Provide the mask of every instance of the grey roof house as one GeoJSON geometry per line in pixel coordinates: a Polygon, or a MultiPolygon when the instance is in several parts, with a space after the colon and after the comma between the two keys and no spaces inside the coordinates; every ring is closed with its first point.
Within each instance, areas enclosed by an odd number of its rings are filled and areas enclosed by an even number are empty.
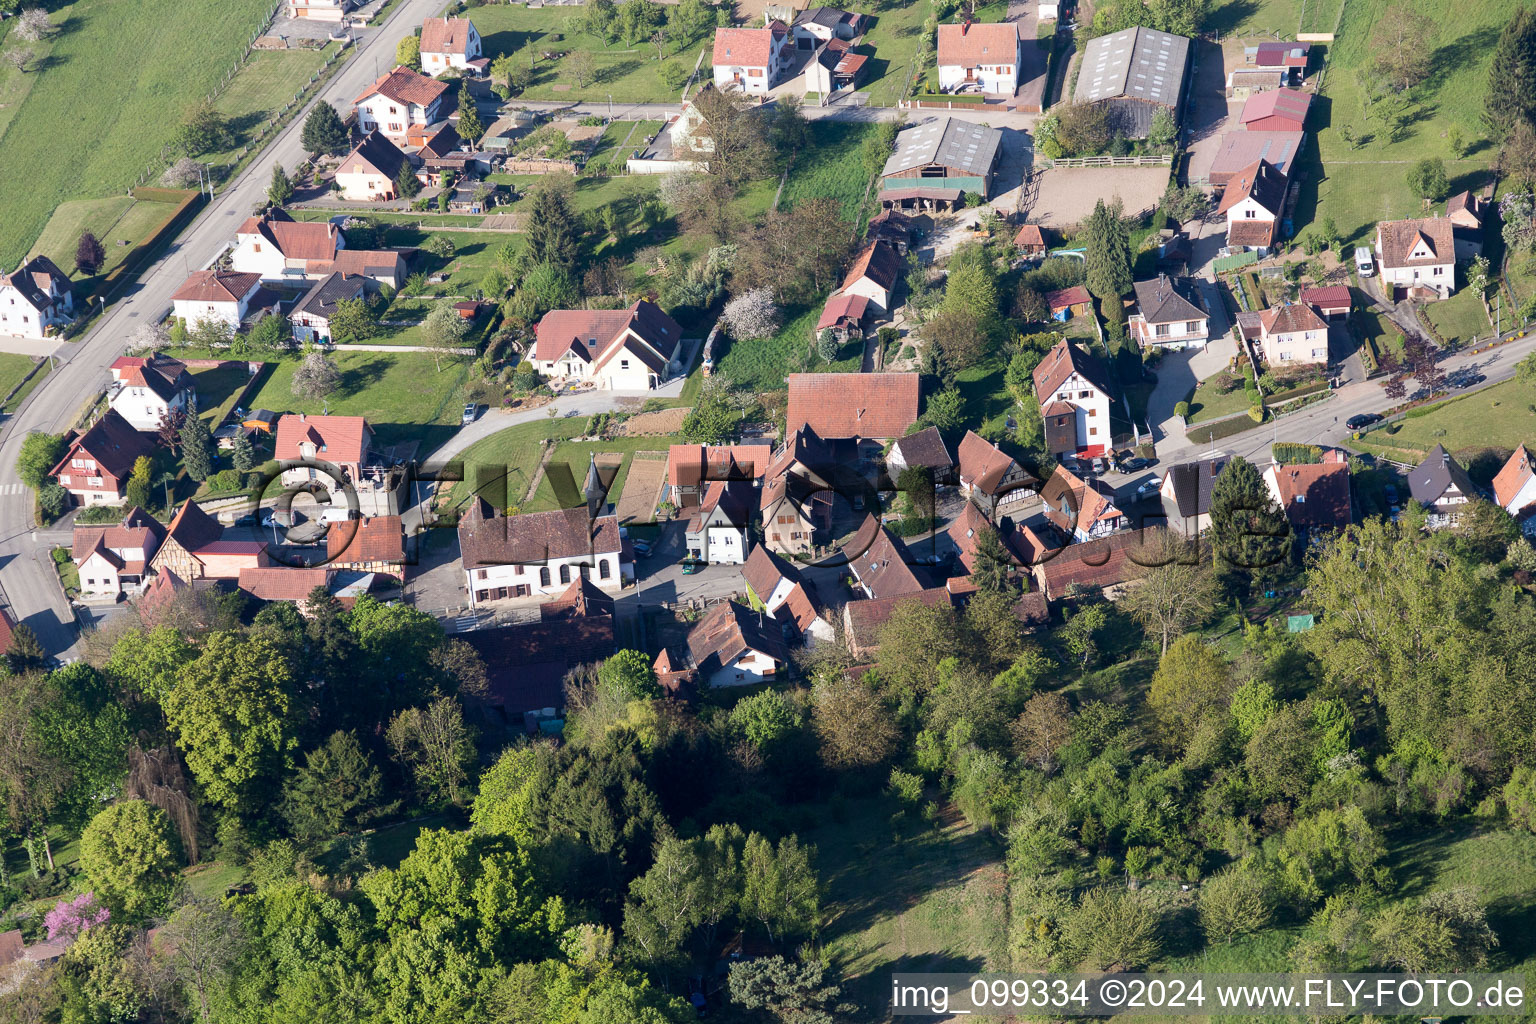
{"type": "Polygon", "coordinates": [[[1211,497],[1214,482],[1229,461],[1225,456],[1215,458],[1172,466],[1166,474],[1160,492],[1167,527],[1186,537],[1196,537],[1210,527],[1211,497]]]}
{"type": "Polygon", "coordinates": [[[1429,514],[1427,524],[1432,530],[1456,525],[1468,502],[1479,493],[1464,468],[1438,443],[1425,460],[1409,472],[1409,488],[1412,499],[1426,508],[1429,514]]]}
{"type": "Polygon", "coordinates": [[[368,290],[369,278],[338,272],[332,272],[314,284],[293,309],[291,316],[294,337],[300,341],[332,341],[330,320],[335,314],[341,302],[356,300],[365,296],[368,290]]]}
{"type": "Polygon", "coordinates": [[[1157,348],[1178,349],[1204,346],[1209,339],[1209,317],[1194,283],[1187,278],[1172,278],[1160,274],[1155,280],[1134,282],[1137,310],[1129,319],[1131,336],[1137,340],[1143,349],[1157,348]]]}

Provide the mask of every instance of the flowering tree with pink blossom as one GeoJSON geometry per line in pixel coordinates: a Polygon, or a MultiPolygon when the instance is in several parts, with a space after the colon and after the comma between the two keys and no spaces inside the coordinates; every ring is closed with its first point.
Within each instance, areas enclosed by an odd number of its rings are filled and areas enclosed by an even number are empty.
{"type": "Polygon", "coordinates": [[[49,942],[71,943],[83,932],[89,928],[106,922],[109,917],[109,910],[97,900],[93,892],[86,892],[71,900],[62,900],[45,915],[44,922],[49,942]]]}

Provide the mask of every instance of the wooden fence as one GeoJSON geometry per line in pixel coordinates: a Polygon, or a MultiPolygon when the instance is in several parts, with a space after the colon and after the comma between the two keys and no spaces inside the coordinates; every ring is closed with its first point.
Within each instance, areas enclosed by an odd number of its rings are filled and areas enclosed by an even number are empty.
{"type": "Polygon", "coordinates": [[[1046,168],[1058,167],[1066,168],[1115,167],[1170,167],[1173,162],[1173,153],[1157,156],[1151,155],[1129,156],[1100,156],[1075,158],[1043,159],[1039,162],[1046,168]]]}

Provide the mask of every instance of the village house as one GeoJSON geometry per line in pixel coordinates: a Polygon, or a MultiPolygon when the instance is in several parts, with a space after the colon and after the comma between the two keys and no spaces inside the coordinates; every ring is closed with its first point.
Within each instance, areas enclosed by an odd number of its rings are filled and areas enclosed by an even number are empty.
{"type": "Polygon", "coordinates": [[[1237,96],[1262,89],[1276,89],[1300,85],[1304,80],[1310,53],[1310,45],[1303,42],[1265,41],[1244,49],[1245,65],[1237,67],[1229,76],[1228,84],[1237,96]]]}
{"type": "Polygon", "coordinates": [[[1289,181],[1301,152],[1306,135],[1300,131],[1270,131],[1244,130],[1228,132],[1222,137],[1208,173],[1208,184],[1218,188],[1227,185],[1258,161],[1264,161],[1289,181]]]}
{"type": "Polygon", "coordinates": [[[169,357],[156,355],[149,357],[120,357],[110,365],[113,381],[107,396],[110,407],[136,431],[157,432],[162,422],[195,408],[196,396],[193,379],[183,363],[169,357]]]}
{"type": "Polygon", "coordinates": [[[1346,453],[1338,449],[1324,451],[1320,462],[1309,464],[1272,464],[1263,471],[1263,478],[1270,496],[1285,514],[1293,529],[1310,540],[1320,531],[1341,529],[1349,525],[1351,518],[1351,485],[1346,453]]]}
{"type": "Polygon", "coordinates": [[[946,585],[886,598],[848,601],[843,606],[844,637],[850,653],[855,659],[868,659],[879,650],[881,630],[899,607],[913,602],[928,607],[957,607],[960,603],[959,598],[946,585]]]}
{"type": "Polygon", "coordinates": [[[290,317],[293,337],[300,343],[308,342],[327,343],[334,341],[330,321],[336,314],[341,303],[364,299],[368,293],[368,279],[338,272],[333,272],[314,283],[293,308],[290,317]]]}
{"type": "Polygon", "coordinates": [[[1003,134],[1001,130],[953,118],[945,117],[912,125],[898,132],[894,148],[882,169],[879,199],[882,208],[949,210],[961,204],[966,193],[974,192],[985,198],[991,196],[993,177],[1001,160],[1003,134]]]}
{"type": "Polygon", "coordinates": [[[813,583],[803,577],[797,568],[764,545],[756,545],[743,567],[742,573],[751,607],[777,619],[787,632],[791,631],[808,644],[833,639],[833,626],[821,614],[819,596],[813,583]]]}
{"type": "Polygon", "coordinates": [[[1109,107],[1115,133],[1127,138],[1147,138],[1155,112],[1165,109],[1177,119],[1186,91],[1192,44],[1189,38],[1142,27],[1135,27],[1093,38],[1085,48],[1073,101],[1109,107]]]}
{"type": "Polygon", "coordinates": [[[236,231],[236,243],[229,259],[235,272],[257,274],[262,280],[291,281],[308,277],[310,261],[333,261],[346,242],[338,226],[328,222],[297,222],[279,208],[247,219],[236,231]]]}
{"type": "Polygon", "coordinates": [[[886,458],[887,474],[893,484],[898,484],[901,475],[906,469],[915,468],[927,470],[936,485],[952,484],[955,477],[955,463],[940,432],[935,427],[929,427],[896,440],[886,458]]]}
{"type": "Polygon", "coordinates": [[[801,79],[807,92],[816,94],[826,98],[822,102],[830,102],[838,93],[856,88],[870,60],[868,55],[854,52],[850,43],[838,38],[821,44],[802,72],[801,79]]]}
{"type": "Polygon", "coordinates": [[[408,130],[411,125],[430,125],[442,119],[447,113],[445,99],[450,93],[449,85],[402,66],[398,66],[369,85],[353,102],[359,130],[365,134],[378,130],[397,146],[408,145],[408,130]]]}
{"type": "Polygon", "coordinates": [[[531,361],[544,376],[596,381],[600,388],[618,390],[652,390],[677,371],[681,348],[681,327],[655,304],[643,298],[624,310],[550,310],[535,326],[536,341],[531,361]]]}
{"type": "Polygon", "coordinates": [[[1051,455],[1073,454],[1092,457],[1103,455],[1111,445],[1110,392],[1102,365],[1067,339],[1062,339],[1045,356],[1033,371],[1033,379],[1044,422],[1046,446],[1051,455]]]}
{"type": "Polygon", "coordinates": [[[1276,89],[1255,93],[1249,97],[1244,104],[1239,120],[1244,130],[1266,132],[1303,132],[1312,98],[1312,94],[1292,89],[1276,89]]]}
{"type": "Polygon", "coordinates": [[[74,315],[73,287],[69,277],[45,256],[37,255],[26,261],[13,273],[0,276],[0,333],[23,338],[47,338],[49,333],[70,323],[74,315]]]}
{"type": "Polygon", "coordinates": [[[402,167],[410,164],[409,158],[382,132],[375,130],[364,137],[355,148],[342,159],[336,170],[334,180],[339,189],[339,197],[345,201],[368,202],[392,201],[397,195],[397,181],[402,167]]]}
{"type": "Polygon", "coordinates": [[[281,483],[291,490],[318,483],[335,493],[349,483],[361,490],[371,461],[373,430],[361,416],[321,416],[289,413],[278,420],[273,457],[283,464],[281,483]]]}
{"type": "Polygon", "coordinates": [[[709,483],[700,502],[693,510],[684,526],[684,542],[690,558],[713,564],[741,564],[745,562],[750,544],[750,530],[757,497],[751,481],[716,481],[709,483]]]}
{"type": "Polygon", "coordinates": [[[720,445],[678,445],[669,446],[667,465],[667,498],[678,510],[697,506],[710,483],[718,481],[745,481],[755,485],[762,482],[772,460],[772,446],[765,444],[720,445]]]}
{"type": "Polygon", "coordinates": [[[136,431],[123,416],[110,408],[83,433],[68,432],[65,436],[66,454],[48,473],[80,505],[119,505],[126,497],[126,484],[138,456],[153,456],[154,444],[150,435],[136,431]]]}
{"type": "Polygon", "coordinates": [[[866,17],[862,14],[837,8],[820,6],[796,10],[788,6],[770,5],[765,16],[789,23],[797,45],[803,47],[806,41],[821,43],[837,40],[850,41],[864,33],[866,17]]]}
{"type": "Polygon", "coordinates": [[[1495,502],[1520,524],[1523,533],[1529,536],[1536,534],[1536,469],[1530,449],[1524,444],[1518,446],[1493,479],[1492,486],[1495,502]]]}
{"type": "Polygon", "coordinates": [[[188,500],[180,507],[165,530],[165,536],[150,561],[150,570],[157,574],[170,572],[186,583],[206,579],[236,580],[244,569],[265,567],[271,565],[266,542],[257,540],[224,540],[224,527],[194,501],[188,500]]]}
{"type": "Polygon", "coordinates": [[[205,322],[223,322],[233,329],[238,329],[246,317],[261,288],[260,274],[224,271],[211,269],[193,272],[172,296],[172,314],[190,328],[205,322]]]}
{"type": "Polygon", "coordinates": [[[1087,542],[1068,546],[1051,558],[1036,563],[1032,567],[1038,589],[1049,602],[1084,594],[1098,593],[1109,600],[1117,600],[1139,577],[1144,570],[1137,558],[1143,544],[1151,541],[1145,530],[1129,530],[1087,542]]]}
{"type": "Polygon", "coordinates": [[[1430,530],[1456,526],[1471,499],[1478,495],[1477,488],[1461,465],[1448,454],[1442,445],[1437,444],[1423,462],[1408,473],[1411,498],[1428,511],[1427,525],[1430,530]]]}
{"type": "Polygon", "coordinates": [[[633,576],[632,557],[627,559],[617,520],[613,514],[591,518],[587,507],[506,516],[493,509],[489,503],[477,497],[461,517],[458,534],[470,605],[477,605],[485,601],[559,594],[577,577],[589,578],[599,589],[616,593],[626,577],[633,576]]]}
{"type": "Polygon", "coordinates": [[[796,465],[776,475],[771,473],[764,485],[759,500],[760,515],[764,543],[776,552],[793,555],[811,555],[830,530],[832,517],[832,494],[813,481],[796,465]]]}
{"type": "Polygon", "coordinates": [[[959,444],[957,452],[958,476],[962,495],[978,506],[989,519],[996,519],[1011,512],[1036,497],[1040,481],[1015,460],[973,431],[967,431],[959,444]]]}
{"type": "Polygon", "coordinates": [[[786,437],[793,437],[808,426],[819,440],[854,439],[860,458],[866,461],[875,457],[886,442],[904,436],[918,418],[920,385],[918,373],[886,373],[861,374],[819,373],[795,373],[787,376],[788,391],[786,437]]]}
{"type": "Polygon", "coordinates": [[[127,510],[121,523],[106,525],[76,525],[73,530],[72,558],[78,573],[81,597],[86,600],[99,599],[116,600],[125,593],[131,596],[138,593],[147,582],[149,564],[165,535],[165,527],[137,506],[127,510]]]}
{"type": "Polygon", "coordinates": [[[1215,480],[1229,462],[1225,456],[1171,466],[1167,469],[1159,493],[1162,503],[1164,526],[1187,538],[1197,537],[1209,529],[1212,488],[1215,480]]]}
{"type": "Polygon", "coordinates": [[[320,279],[333,273],[365,278],[370,293],[376,293],[386,286],[397,291],[407,280],[408,268],[403,254],[394,250],[373,250],[341,249],[331,261],[311,261],[308,268],[309,275],[320,279]]]}
{"type": "Polygon", "coordinates": [[[453,69],[483,75],[490,64],[483,56],[481,36],[471,20],[464,18],[448,17],[444,18],[428,18],[424,20],[420,36],[420,57],[422,69],[426,74],[436,76],[453,69]]]}
{"type": "Polygon", "coordinates": [[[1353,304],[1350,290],[1347,285],[1332,285],[1329,286],[1306,288],[1300,292],[1300,300],[1314,309],[1326,321],[1334,321],[1347,320],[1353,304]]]}
{"type": "Polygon", "coordinates": [[[1404,291],[1409,299],[1418,301],[1448,298],[1455,290],[1455,247],[1453,223],[1449,218],[1434,217],[1423,219],[1379,222],[1377,229],[1375,247],[1383,284],[1404,291]]]}
{"type": "Polygon", "coordinates": [[[714,85],[722,90],[737,89],[749,95],[764,95],[777,85],[780,75],[791,60],[785,52],[790,30],[783,22],[775,20],[762,28],[720,27],[715,32],[712,63],[714,85]]]}
{"type": "Polygon", "coordinates": [[[331,590],[337,574],[334,569],[327,567],[253,566],[240,569],[236,579],[236,588],[256,601],[263,603],[288,603],[294,605],[301,615],[307,617],[311,614],[310,599],[316,587],[331,590]]]}
{"type": "Polygon", "coordinates": [[[1046,519],[1069,543],[1080,543],[1101,538],[1124,529],[1129,525],[1126,516],[1113,504],[1113,496],[1102,493],[1095,482],[1082,479],[1059,464],[1039,491],[1046,519]]]}
{"type": "Polygon", "coordinates": [[[1460,261],[1469,260],[1481,255],[1483,246],[1484,224],[1489,206],[1475,194],[1469,191],[1464,191],[1449,198],[1446,204],[1446,219],[1451,222],[1454,242],[1455,258],[1460,261]]]}
{"type": "Polygon", "coordinates": [[[994,523],[975,504],[967,502],[960,513],[955,516],[946,530],[947,537],[954,548],[956,558],[967,574],[975,572],[979,560],[982,537],[989,532],[996,536],[1004,554],[1015,569],[1022,569],[1031,565],[1042,557],[1049,557],[1060,545],[1051,546],[1028,527],[1011,527],[994,523]]]}
{"type": "Polygon", "coordinates": [[[1265,310],[1259,316],[1259,341],[1261,353],[1265,363],[1272,367],[1306,364],[1326,364],[1328,360],[1328,325],[1309,304],[1300,302],[1265,310]]]}
{"type": "Polygon", "coordinates": [[[863,294],[835,293],[827,299],[814,331],[818,339],[824,331],[832,331],[839,344],[845,344],[850,340],[863,338],[863,323],[870,305],[869,299],[863,294]]]}
{"type": "Polygon", "coordinates": [[[303,19],[341,24],[344,20],[346,15],[355,5],[354,0],[289,0],[287,7],[288,17],[292,19],[303,19]]]}
{"type": "Polygon", "coordinates": [[[881,240],[867,243],[855,258],[844,280],[839,294],[846,297],[855,296],[864,298],[877,314],[884,314],[891,310],[893,293],[905,269],[902,259],[893,247],[881,240]]]}
{"type": "Polygon", "coordinates": [[[1253,250],[1264,256],[1274,246],[1278,238],[1288,185],[1286,177],[1268,161],[1260,159],[1246,167],[1227,183],[1216,211],[1226,219],[1228,247],[1235,250],[1253,250]]]}
{"type": "Polygon", "coordinates": [[[778,621],[733,601],[725,601],[714,606],[689,630],[686,643],[688,666],[697,682],[712,687],[753,685],[772,681],[788,667],[789,653],[778,621]]]}
{"type": "Polygon", "coordinates": [[[482,725],[493,722],[513,734],[533,733],[556,717],[564,703],[564,678],[575,667],[599,663],[617,652],[613,598],[582,578],[574,579],[560,595],[540,605],[537,621],[477,628],[461,635],[485,663],[487,687],[483,695],[466,695],[466,705],[481,712],[482,725]]]}
{"type": "Polygon", "coordinates": [[[1186,278],[1172,278],[1160,274],[1155,280],[1135,282],[1136,309],[1129,319],[1130,333],[1145,351],[1155,348],[1175,350],[1204,346],[1209,339],[1209,317],[1194,283],[1186,278]]]}
{"type": "Polygon", "coordinates": [[[904,260],[911,245],[916,227],[912,216],[892,208],[887,208],[870,220],[866,233],[866,241],[883,241],[891,245],[904,260]]]}
{"type": "Polygon", "coordinates": [[[327,556],[325,564],[332,569],[382,574],[402,579],[404,574],[405,554],[401,518],[395,514],[328,523],[326,537],[327,556]]]}
{"type": "Polygon", "coordinates": [[[848,566],[858,588],[869,598],[883,598],[913,593],[927,588],[926,572],[921,575],[911,564],[906,546],[896,538],[871,513],[846,548],[851,557],[848,566]]]}
{"type": "Polygon", "coordinates": [[[958,24],[940,24],[937,30],[937,66],[940,92],[978,91],[982,93],[1012,95],[1018,87],[1022,51],[1017,22],[975,24],[967,19],[958,24]]]}

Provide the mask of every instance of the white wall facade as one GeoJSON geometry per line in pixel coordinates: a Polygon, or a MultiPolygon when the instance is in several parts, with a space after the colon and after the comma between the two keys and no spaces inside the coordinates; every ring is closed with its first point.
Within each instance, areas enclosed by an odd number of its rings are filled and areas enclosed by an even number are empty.
{"type": "Polygon", "coordinates": [[[865,297],[881,314],[888,310],[891,297],[890,290],[883,288],[875,281],[867,277],[862,277],[843,290],[843,294],[859,295],[865,297]]]}
{"type": "Polygon", "coordinates": [[[580,574],[583,565],[589,567],[588,579],[601,590],[615,592],[621,589],[622,581],[619,552],[609,552],[592,556],[586,555],[551,559],[535,564],[466,567],[466,578],[472,607],[484,600],[498,599],[485,596],[486,591],[506,588],[509,592],[508,597],[521,596],[553,597],[562,594],[580,574]]]}
{"type": "Polygon", "coordinates": [[[1078,407],[1076,429],[1078,449],[1096,446],[1108,447],[1111,443],[1110,410],[1110,398],[1108,394],[1099,390],[1079,374],[1074,373],[1066,379],[1054,394],[1037,396],[1042,408],[1054,401],[1069,402],[1078,407]]]}
{"type": "Polygon", "coordinates": [[[777,673],[777,664],[770,656],[749,649],[730,664],[718,670],[709,677],[708,682],[711,687],[723,687],[753,685],[774,680],[777,673]]]}
{"type": "Polygon", "coordinates": [[[1261,343],[1265,361],[1273,365],[1289,365],[1327,363],[1328,354],[1328,335],[1326,330],[1281,333],[1264,332],[1261,343]]]}
{"type": "Polygon", "coordinates": [[[377,129],[398,146],[403,147],[407,144],[408,127],[413,124],[424,125],[438,120],[442,102],[441,97],[425,108],[418,104],[406,104],[380,94],[374,94],[358,103],[356,109],[360,131],[364,133],[377,129]]]}
{"type": "Polygon", "coordinates": [[[67,324],[68,318],[57,313],[61,305],[67,310],[73,306],[70,298],[56,299],[48,311],[38,310],[21,291],[10,285],[0,286],[0,334],[26,338],[45,338],[47,328],[67,324]]]}
{"type": "Polygon", "coordinates": [[[1018,87],[1018,64],[990,64],[971,66],[953,64],[938,66],[940,91],[951,92],[970,81],[978,84],[983,93],[1013,94],[1018,87]]]}
{"type": "Polygon", "coordinates": [[[469,70],[470,62],[483,56],[479,32],[471,22],[467,27],[467,36],[465,53],[428,52],[424,51],[420,54],[423,73],[435,76],[451,69],[469,70]]]}
{"type": "Polygon", "coordinates": [[[289,264],[278,247],[260,234],[242,234],[237,236],[236,245],[231,254],[231,269],[241,273],[255,273],[266,279],[281,279],[289,264]]]}
{"type": "Polygon", "coordinates": [[[112,409],[125,419],[135,430],[150,432],[156,431],[165,415],[186,409],[187,404],[187,392],[177,391],[169,401],[163,399],[154,391],[146,387],[122,386],[112,397],[110,404],[112,409]]]}

